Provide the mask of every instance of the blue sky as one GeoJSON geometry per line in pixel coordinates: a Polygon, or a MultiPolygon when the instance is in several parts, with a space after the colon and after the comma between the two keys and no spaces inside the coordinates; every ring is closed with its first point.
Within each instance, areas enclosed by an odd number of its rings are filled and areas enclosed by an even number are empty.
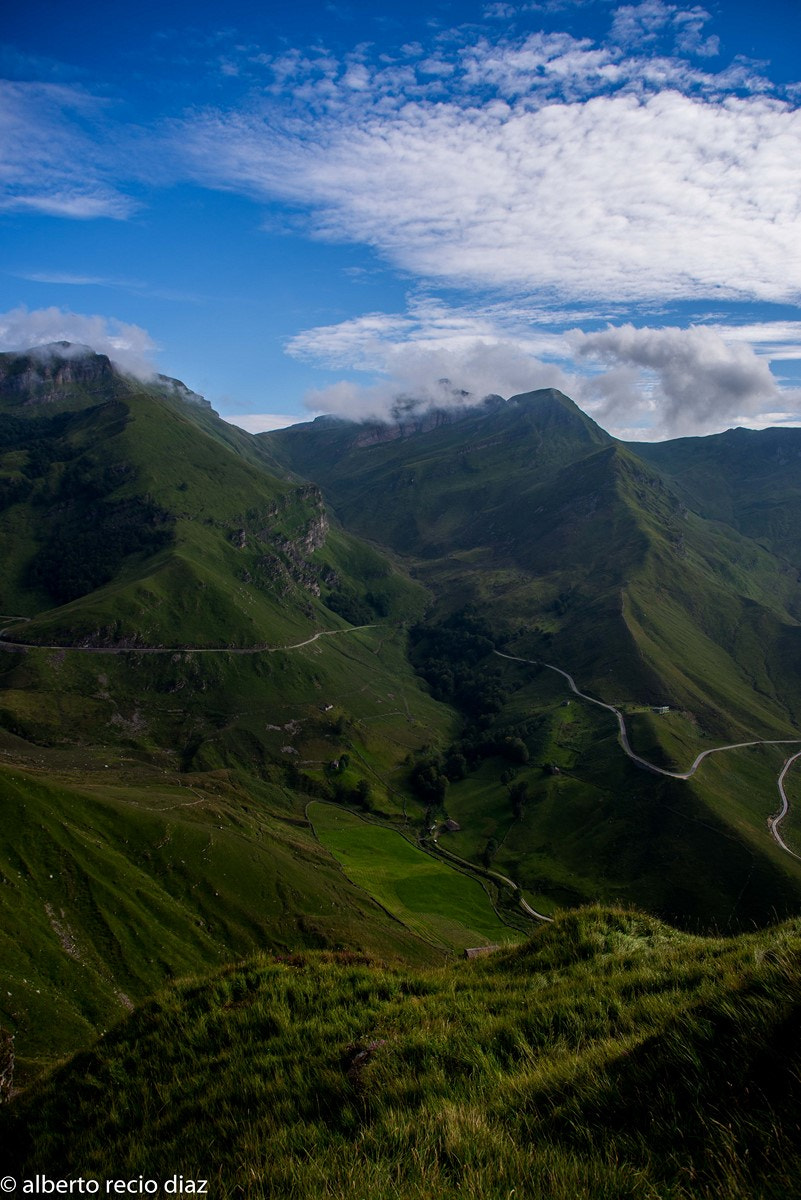
{"type": "Polygon", "coordinates": [[[559,385],[613,433],[648,438],[703,433],[738,425],[801,424],[801,8],[796,0],[686,4],[664,0],[555,0],[413,3],[387,13],[373,3],[213,4],[66,5],[32,0],[5,19],[0,57],[0,348],[12,349],[64,338],[89,344],[136,372],[162,370],[205,394],[222,414],[254,430],[322,411],[360,417],[387,415],[401,397],[431,404],[559,385]]]}

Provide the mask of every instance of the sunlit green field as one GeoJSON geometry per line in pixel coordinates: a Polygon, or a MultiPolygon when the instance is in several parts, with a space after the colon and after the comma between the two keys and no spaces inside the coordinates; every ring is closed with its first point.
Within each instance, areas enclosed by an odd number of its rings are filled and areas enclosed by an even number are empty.
{"type": "Polygon", "coordinates": [[[339,862],[348,878],[368,892],[379,904],[421,937],[445,948],[456,949],[519,940],[520,934],[503,923],[494,911],[487,894],[479,882],[443,864],[410,843],[400,834],[365,821],[351,813],[329,804],[313,802],[307,811],[318,838],[339,862]]]}

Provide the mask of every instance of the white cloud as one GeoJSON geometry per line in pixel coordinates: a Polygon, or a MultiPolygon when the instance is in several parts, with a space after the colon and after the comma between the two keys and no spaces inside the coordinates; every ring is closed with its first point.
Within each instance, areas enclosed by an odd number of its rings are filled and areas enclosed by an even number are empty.
{"type": "Polygon", "coordinates": [[[583,399],[594,401],[593,414],[604,424],[648,424],[660,437],[712,432],[779,409],[783,399],[766,360],[757,356],[748,344],[725,341],[717,330],[702,327],[680,328],[635,328],[631,324],[594,333],[573,332],[570,337],[578,359],[599,361],[613,370],[582,385],[583,399]]]}
{"type": "Polygon", "coordinates": [[[736,326],[728,325],[711,325],[726,342],[741,342],[750,345],[757,354],[763,355],[772,361],[801,361],[801,321],[778,320],[769,322],[745,323],[736,326]]]}
{"type": "Polygon", "coordinates": [[[703,36],[703,27],[711,18],[710,14],[703,9],[696,7],[688,12],[677,12],[673,21],[676,31],[676,49],[680,52],[690,53],[702,57],[714,57],[720,53],[720,41],[717,35],[703,36]]]}
{"type": "Polygon", "coordinates": [[[675,51],[703,57],[712,57],[719,53],[719,39],[714,35],[703,37],[704,25],[711,20],[711,14],[699,6],[687,10],[661,0],[641,0],[640,4],[620,6],[615,12],[610,39],[616,45],[640,49],[654,45],[661,38],[667,36],[673,40],[675,51]]]}
{"type": "Polygon", "coordinates": [[[328,367],[368,372],[374,377],[367,383],[344,381],[307,393],[306,404],[314,410],[357,419],[388,419],[400,404],[411,401],[423,408],[479,403],[487,394],[510,394],[551,386],[567,391],[574,383],[557,362],[543,361],[547,356],[564,354],[564,340],[559,334],[530,327],[528,311],[512,305],[451,307],[429,296],[412,297],[406,314],[374,314],[304,331],[289,342],[286,350],[294,357],[328,367]]]}
{"type": "Polygon", "coordinates": [[[0,314],[0,349],[7,351],[20,351],[60,341],[66,341],[91,347],[95,352],[105,354],[125,372],[144,379],[151,378],[157,370],[151,359],[157,348],[148,333],[140,327],[111,318],[78,314],[53,307],[29,311],[24,305],[0,314]]]}
{"type": "Polygon", "coordinates": [[[627,46],[639,46],[652,41],[661,33],[670,22],[674,6],[666,4],[661,0],[646,0],[636,5],[623,5],[615,11],[610,38],[615,44],[627,46]]]}
{"type": "Polygon", "coordinates": [[[110,277],[91,275],[85,275],[69,272],[46,271],[21,273],[18,276],[29,281],[47,284],[74,286],[91,286],[116,287],[134,290],[139,289],[144,289],[146,285],[141,281],[130,279],[118,279],[110,277]]]}
{"type": "Polygon", "coordinates": [[[98,128],[103,114],[103,104],[79,88],[60,84],[0,81],[0,210],[24,210],[75,219],[92,219],[100,217],[123,219],[129,216],[136,206],[133,200],[122,193],[112,181],[114,152],[102,148],[103,137],[98,128]]]}
{"type": "Polygon", "coordinates": [[[478,403],[490,392],[506,396],[551,385],[567,393],[616,436],[635,438],[665,437],[717,431],[737,424],[766,425],[778,422],[778,412],[790,413],[799,396],[792,388],[780,388],[769,367],[770,361],[801,357],[801,322],[784,321],[739,327],[705,326],[654,328],[619,325],[589,334],[575,328],[565,331],[542,324],[548,315],[534,305],[507,303],[453,307],[429,295],[411,296],[406,313],[377,313],[303,331],[286,346],[292,356],[317,365],[371,375],[365,383],[346,380],[308,393],[306,402],[313,410],[358,419],[386,419],[409,399],[423,407],[478,403]]]}
{"type": "MultiPolygon", "coordinates": [[[[430,351],[468,352],[476,345],[513,345],[526,355],[560,358],[564,356],[564,338],[552,329],[556,315],[532,305],[510,302],[453,306],[427,294],[409,296],[406,313],[370,313],[335,324],[305,330],[291,338],[285,348],[292,357],[331,368],[391,373],[391,358],[397,347],[411,345],[430,351]]],[[[576,313],[560,314],[561,321],[575,319],[576,313]]]]}
{"type": "MultiPolygon", "coordinates": [[[[445,85],[419,69],[431,60],[416,46],[417,59],[404,65],[364,66],[358,96],[352,91],[354,63],[297,68],[289,91],[240,113],[207,112],[180,123],[173,132],[173,149],[196,179],[207,185],[239,190],[261,199],[279,198],[309,211],[313,230],[321,238],[370,244],[398,267],[422,278],[460,286],[497,288],[583,301],[651,302],[702,297],[794,301],[801,297],[801,198],[797,165],[801,158],[801,111],[764,93],[770,86],[742,64],[711,76],[678,57],[626,56],[617,46],[596,46],[564,34],[537,34],[515,40],[479,41],[450,53],[455,76],[445,85]]],[[[635,10],[644,22],[643,7],[683,36],[707,19],[702,9],[683,10],[654,1],[635,10]]]]}
{"type": "Polygon", "coordinates": [[[291,338],[286,347],[287,353],[297,359],[336,368],[374,371],[383,369],[388,342],[410,332],[415,326],[413,319],[397,314],[371,313],[332,325],[316,327],[303,331],[291,338]]]}

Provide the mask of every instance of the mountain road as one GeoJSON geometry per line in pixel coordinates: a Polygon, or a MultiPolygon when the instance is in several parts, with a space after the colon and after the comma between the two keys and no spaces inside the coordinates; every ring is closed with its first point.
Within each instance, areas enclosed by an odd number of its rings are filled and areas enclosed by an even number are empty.
{"type": "MultiPolygon", "coordinates": [[[[552,664],[511,655],[495,650],[495,654],[501,658],[537,666],[543,666],[559,674],[565,678],[574,694],[585,700],[614,714],[618,724],[621,747],[629,758],[643,769],[655,774],[681,780],[689,780],[707,756],[718,752],[759,745],[780,745],[801,744],[801,738],[768,740],[762,739],[714,747],[700,752],[686,772],[671,771],[649,762],[634,752],[631,748],[623,714],[620,710],[580,691],[570,673],[552,664]]],[[[801,861],[801,857],[787,846],[778,831],[778,826],[790,810],[784,787],[784,779],[791,765],[801,757],[801,750],[786,760],[778,779],[778,787],[782,803],[780,811],[768,819],[768,827],[773,838],[784,851],[801,861]]]]}
{"type": "MultiPolygon", "coordinates": [[[[302,642],[281,646],[223,647],[204,647],[190,646],[156,647],[134,645],[126,646],[54,645],[10,641],[0,631],[0,646],[26,650],[71,651],[101,654],[216,654],[243,655],[268,654],[298,649],[316,642],[320,637],[353,633],[361,630],[380,627],[374,624],[369,624],[340,629],[321,630],[302,642]]],[[[14,620],[28,620],[28,618],[14,618],[14,620]]]]}

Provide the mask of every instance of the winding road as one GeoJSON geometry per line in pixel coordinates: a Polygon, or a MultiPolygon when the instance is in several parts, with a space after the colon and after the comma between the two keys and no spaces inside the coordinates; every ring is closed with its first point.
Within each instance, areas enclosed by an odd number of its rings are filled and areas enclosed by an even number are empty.
{"type": "MultiPolygon", "coordinates": [[[[5,646],[20,649],[38,649],[52,651],[75,651],[85,653],[108,654],[122,654],[126,653],[139,654],[216,654],[243,655],[268,654],[297,649],[315,643],[320,637],[352,633],[361,630],[380,627],[374,624],[339,629],[319,631],[306,640],[295,644],[271,647],[266,645],[251,647],[203,647],[187,646],[165,647],[127,646],[51,645],[36,643],[21,643],[8,640],[0,631],[0,647],[5,646]]],[[[29,618],[15,618],[15,620],[26,620],[29,618]]]]}
{"type": "MultiPolygon", "coordinates": [[[[635,753],[631,748],[623,714],[620,710],[579,690],[571,674],[554,665],[537,660],[531,660],[494,650],[495,654],[502,658],[535,666],[543,666],[563,676],[575,694],[588,702],[611,712],[615,715],[619,729],[620,743],[627,756],[640,767],[652,773],[680,780],[688,780],[693,776],[704,759],[709,755],[723,751],[759,745],[785,745],[801,743],[801,738],[768,740],[763,739],[714,747],[700,753],[686,772],[671,771],[649,762],[635,753]]],[[[784,779],[790,767],[801,755],[800,750],[786,760],[777,782],[781,800],[780,811],[769,818],[767,824],[773,838],[782,849],[801,862],[801,857],[787,846],[778,831],[778,827],[789,811],[789,803],[784,790],[784,779]]]]}
{"type": "Polygon", "coordinates": [[[768,819],[768,826],[775,840],[788,854],[801,861],[801,856],[797,854],[788,847],[778,832],[778,826],[787,814],[789,810],[789,803],[784,788],[784,778],[791,765],[801,757],[801,751],[787,759],[778,779],[778,787],[781,799],[781,807],[778,813],[768,819]]]}
{"type": "MultiPolygon", "coordinates": [[[[378,623],[333,630],[321,630],[301,642],[283,646],[223,647],[177,646],[173,647],[48,645],[10,641],[0,629],[0,646],[23,650],[36,649],[102,654],[217,654],[240,655],[269,654],[298,649],[312,644],[322,637],[346,634],[379,627],[378,623]]],[[[778,745],[801,744],[801,738],[768,740],[762,739],[714,747],[699,753],[686,772],[672,771],[651,763],[635,753],[630,744],[623,714],[620,710],[581,691],[570,673],[552,664],[504,653],[496,649],[492,653],[501,658],[534,666],[543,666],[562,676],[576,696],[613,714],[618,724],[620,744],[627,756],[641,768],[655,774],[679,780],[690,780],[707,756],[719,752],[758,745],[778,745]]],[[[800,861],[801,856],[789,848],[779,833],[779,826],[789,811],[789,803],[784,788],[785,777],[792,764],[801,758],[801,750],[786,759],[777,782],[781,803],[779,811],[767,820],[768,828],[776,843],[788,854],[800,861]]],[[[526,902],[518,885],[508,877],[487,871],[519,892],[520,907],[530,916],[541,921],[551,921],[549,917],[536,911],[526,902]]],[[[0,615],[0,623],[9,624],[32,619],[21,616],[0,615]]],[[[453,858],[458,858],[437,846],[440,853],[453,858]]]]}
{"type": "Polygon", "coordinates": [[[474,874],[479,874],[499,880],[519,894],[518,899],[521,909],[529,916],[543,922],[553,923],[553,918],[539,912],[529,905],[522,893],[520,886],[508,877],[487,868],[479,868],[474,864],[442,848],[437,838],[432,836],[431,842],[439,854],[462,864],[474,874]]]}

